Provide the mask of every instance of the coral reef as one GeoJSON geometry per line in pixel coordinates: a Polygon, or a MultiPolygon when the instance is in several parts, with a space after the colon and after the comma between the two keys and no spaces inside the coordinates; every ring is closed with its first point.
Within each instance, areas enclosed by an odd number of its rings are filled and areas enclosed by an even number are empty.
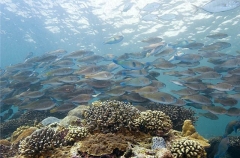
{"type": "Polygon", "coordinates": [[[140,111],[129,103],[121,102],[122,101],[110,100],[112,101],[108,101],[100,102],[98,101],[93,103],[93,106],[89,109],[85,111],[84,116],[86,120],[88,127],[90,131],[100,131],[104,133],[113,132],[115,132],[123,128],[131,130],[132,126],[132,122],[139,116],[140,111]]]}
{"type": "Polygon", "coordinates": [[[197,141],[185,139],[179,139],[181,140],[174,141],[171,148],[171,151],[174,156],[174,158],[206,158],[206,153],[204,149],[197,141]]]}
{"type": "Polygon", "coordinates": [[[185,120],[190,120],[194,123],[196,122],[198,118],[196,117],[195,116],[195,111],[191,110],[193,109],[182,107],[183,106],[166,105],[161,104],[152,102],[144,106],[151,110],[158,110],[163,112],[170,117],[171,120],[173,125],[173,129],[180,131],[182,127],[185,120]]]}
{"type": "Polygon", "coordinates": [[[88,131],[87,128],[83,127],[71,126],[68,127],[68,132],[66,136],[65,135],[65,140],[68,142],[75,142],[81,140],[87,136],[88,135],[88,131]]]}
{"type": "Polygon", "coordinates": [[[40,129],[39,129],[35,131],[29,136],[22,140],[19,145],[19,153],[28,157],[33,157],[39,154],[41,154],[45,152],[47,152],[54,149],[54,148],[59,147],[66,144],[66,143],[61,134],[48,127],[40,129]]]}
{"type": "Polygon", "coordinates": [[[10,120],[0,124],[0,131],[1,135],[0,136],[1,138],[5,138],[11,134],[13,132],[19,127],[25,125],[33,126],[35,123],[40,121],[46,118],[46,112],[34,111],[29,111],[18,117],[20,118],[10,120]]]}
{"type": "Polygon", "coordinates": [[[85,111],[89,109],[89,106],[81,105],[79,106],[78,106],[75,108],[69,111],[67,115],[70,116],[75,116],[82,119],[83,118],[85,117],[83,115],[85,111]]]}
{"type": "Polygon", "coordinates": [[[122,156],[125,151],[126,151],[129,144],[141,144],[141,146],[145,146],[149,148],[150,148],[151,136],[147,134],[141,132],[129,131],[120,132],[120,131],[116,133],[105,133],[107,134],[99,133],[95,133],[97,134],[90,135],[83,140],[84,141],[77,142],[73,145],[79,146],[78,151],[83,157],[83,155],[88,156],[99,156],[103,157],[105,155],[112,155],[112,157],[117,157],[122,156]]]}
{"type": "Polygon", "coordinates": [[[166,114],[160,111],[156,111],[146,110],[148,111],[141,112],[139,117],[138,118],[134,120],[134,125],[138,127],[140,131],[142,131],[146,133],[150,133],[151,135],[158,136],[162,136],[168,133],[169,131],[172,127],[172,123],[169,117],[170,116],[164,115],[166,114]]]}

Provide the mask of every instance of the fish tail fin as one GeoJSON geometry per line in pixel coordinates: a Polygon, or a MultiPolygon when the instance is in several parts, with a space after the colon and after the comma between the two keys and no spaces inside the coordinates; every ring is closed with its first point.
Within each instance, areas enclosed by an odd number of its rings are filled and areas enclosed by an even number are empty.
{"type": "Polygon", "coordinates": [[[124,87],[125,85],[126,87],[126,82],[121,82],[120,85],[124,87]]]}
{"type": "Polygon", "coordinates": [[[116,59],[111,60],[116,64],[118,64],[118,60],[116,59]]]}

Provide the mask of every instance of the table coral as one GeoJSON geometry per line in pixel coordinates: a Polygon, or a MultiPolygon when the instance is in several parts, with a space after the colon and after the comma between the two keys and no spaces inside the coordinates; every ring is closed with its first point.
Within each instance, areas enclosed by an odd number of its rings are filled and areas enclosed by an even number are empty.
{"type": "Polygon", "coordinates": [[[138,127],[140,130],[141,131],[148,133],[149,133],[152,135],[158,136],[162,136],[168,133],[169,131],[172,127],[172,123],[169,117],[170,116],[164,115],[166,114],[160,111],[156,111],[146,110],[148,111],[141,112],[139,117],[138,118],[134,120],[134,125],[138,127]]]}
{"type": "Polygon", "coordinates": [[[123,128],[131,130],[132,126],[133,127],[132,123],[139,115],[140,111],[129,103],[122,102],[120,101],[112,100],[110,101],[106,101],[102,102],[98,101],[97,103],[93,103],[93,105],[90,109],[86,110],[84,115],[87,123],[87,125],[90,131],[100,131],[104,133],[113,132],[115,132],[123,128]]]}

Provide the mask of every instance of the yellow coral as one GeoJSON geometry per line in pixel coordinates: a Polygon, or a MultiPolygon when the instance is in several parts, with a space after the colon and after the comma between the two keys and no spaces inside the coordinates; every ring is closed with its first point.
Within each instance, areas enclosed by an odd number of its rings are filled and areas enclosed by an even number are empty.
{"type": "Polygon", "coordinates": [[[189,139],[194,140],[201,144],[201,146],[206,147],[210,147],[210,143],[209,145],[208,140],[203,137],[198,133],[193,125],[191,120],[186,120],[185,119],[184,124],[182,128],[182,135],[183,137],[187,137],[189,139]]]}

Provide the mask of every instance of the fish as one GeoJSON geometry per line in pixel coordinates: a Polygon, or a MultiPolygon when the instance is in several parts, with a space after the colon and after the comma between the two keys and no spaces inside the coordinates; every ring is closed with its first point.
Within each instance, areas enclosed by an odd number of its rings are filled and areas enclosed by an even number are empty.
{"type": "Polygon", "coordinates": [[[50,113],[57,113],[58,112],[59,113],[63,112],[67,112],[77,107],[76,106],[76,105],[72,103],[64,103],[60,105],[55,107],[50,110],[50,113]]]}
{"type": "Polygon", "coordinates": [[[183,96],[192,95],[200,93],[199,92],[190,88],[183,88],[185,89],[175,90],[171,90],[171,92],[178,95],[183,96]]]}
{"type": "Polygon", "coordinates": [[[98,80],[108,80],[113,78],[114,76],[114,74],[110,72],[106,71],[102,71],[98,72],[94,74],[90,74],[83,76],[86,78],[90,78],[98,80]]]}
{"type": "Polygon", "coordinates": [[[199,66],[201,67],[190,68],[190,70],[196,73],[201,73],[199,74],[207,72],[214,71],[214,69],[210,67],[206,66],[199,66]]]}
{"type": "Polygon", "coordinates": [[[212,103],[211,99],[210,99],[207,97],[199,94],[195,94],[193,95],[183,96],[179,98],[186,100],[190,100],[192,102],[205,105],[211,105],[212,103]]]}
{"type": "Polygon", "coordinates": [[[149,74],[147,70],[146,69],[142,69],[140,70],[123,70],[122,73],[123,76],[138,77],[148,76],[149,74]]]}
{"type": "Polygon", "coordinates": [[[187,48],[193,50],[198,49],[200,49],[205,45],[202,43],[193,42],[195,43],[190,43],[183,46],[183,48],[187,48]]]}
{"type": "Polygon", "coordinates": [[[105,59],[103,56],[99,55],[90,55],[92,56],[82,57],[84,58],[80,58],[76,61],[81,62],[88,63],[88,64],[101,62],[102,61],[105,59]]]}
{"type": "Polygon", "coordinates": [[[220,39],[228,37],[228,34],[224,33],[214,33],[216,34],[212,34],[205,37],[216,39],[220,39]]]}
{"type": "Polygon", "coordinates": [[[64,55],[64,58],[68,58],[75,59],[81,58],[95,54],[93,53],[95,52],[88,50],[80,50],[72,52],[71,53],[66,55],[65,57],[64,55]]]}
{"type": "Polygon", "coordinates": [[[131,79],[120,83],[121,86],[134,86],[138,87],[147,86],[151,84],[152,82],[151,80],[146,77],[140,77],[136,78],[131,78],[131,79]]]}
{"type": "Polygon", "coordinates": [[[67,53],[67,51],[63,49],[56,49],[58,50],[54,50],[46,53],[46,54],[51,55],[61,56],[67,53]]]}
{"type": "Polygon", "coordinates": [[[15,96],[17,97],[22,98],[28,98],[33,99],[42,97],[45,93],[46,92],[36,91],[27,91],[23,92],[20,94],[15,96]]]}
{"type": "Polygon", "coordinates": [[[158,91],[158,87],[148,86],[147,86],[134,90],[133,91],[133,92],[138,93],[140,94],[145,93],[157,92],[158,91]]]}
{"type": "Polygon", "coordinates": [[[216,98],[214,99],[214,103],[219,103],[223,105],[224,106],[233,106],[237,105],[238,102],[239,101],[233,98],[223,97],[225,98],[216,98]]]}
{"type": "Polygon", "coordinates": [[[176,42],[178,43],[170,44],[172,43],[168,44],[168,45],[174,48],[179,48],[177,47],[183,48],[188,45],[192,43],[195,43],[197,41],[193,40],[184,40],[180,41],[176,42]]]}
{"type": "Polygon", "coordinates": [[[72,98],[67,100],[67,102],[70,102],[74,104],[78,104],[85,103],[91,100],[92,98],[92,94],[80,94],[72,98]]]}
{"type": "Polygon", "coordinates": [[[121,35],[115,35],[109,38],[109,39],[104,42],[104,44],[114,44],[118,43],[122,41],[124,37],[121,35]]]}
{"type": "Polygon", "coordinates": [[[89,75],[97,73],[103,71],[103,69],[106,67],[102,65],[90,65],[86,67],[83,67],[73,73],[73,74],[78,75],[89,75]]]}
{"type": "Polygon", "coordinates": [[[201,7],[197,6],[194,5],[194,6],[210,13],[215,13],[227,11],[234,9],[240,6],[240,2],[236,0],[230,0],[226,1],[220,0],[213,0],[208,3],[207,3],[201,7]]]}
{"type": "Polygon", "coordinates": [[[211,80],[218,79],[222,78],[222,74],[218,73],[214,71],[210,71],[208,72],[202,73],[196,77],[199,79],[204,80],[211,80]]]}
{"type": "Polygon", "coordinates": [[[220,118],[218,116],[210,112],[205,112],[207,113],[199,113],[199,115],[212,120],[217,120],[220,118]]]}
{"type": "Polygon", "coordinates": [[[74,83],[80,80],[80,77],[73,75],[68,75],[70,76],[66,76],[59,78],[59,81],[66,83],[74,83]]]}
{"type": "Polygon", "coordinates": [[[232,107],[228,109],[226,114],[229,116],[240,116],[240,109],[235,107],[232,107]]]}
{"type": "Polygon", "coordinates": [[[41,99],[31,102],[28,104],[23,106],[19,106],[20,109],[35,110],[43,111],[44,110],[49,110],[56,106],[56,105],[53,100],[46,98],[45,99],[41,99]]]}
{"type": "Polygon", "coordinates": [[[214,158],[220,158],[225,155],[225,154],[229,147],[229,142],[230,144],[229,139],[228,137],[223,137],[225,138],[222,138],[218,146],[218,148],[217,152],[214,156],[214,158]]]}
{"type": "Polygon", "coordinates": [[[117,86],[112,89],[105,91],[104,93],[108,94],[110,96],[116,96],[114,97],[119,96],[120,96],[124,94],[126,92],[121,86],[117,86]]]}
{"type": "Polygon", "coordinates": [[[214,52],[218,51],[231,47],[231,44],[227,42],[214,42],[216,43],[211,43],[213,44],[203,46],[200,50],[199,48],[199,51],[210,52],[214,52]]]}
{"type": "Polygon", "coordinates": [[[150,3],[149,3],[142,8],[141,11],[150,12],[148,13],[155,11],[160,7],[160,3],[154,2],[150,3]]]}
{"type": "Polygon", "coordinates": [[[139,103],[146,102],[149,100],[141,96],[137,93],[130,93],[128,94],[124,94],[122,97],[123,100],[127,100],[129,102],[139,103]]]}
{"type": "Polygon", "coordinates": [[[134,4],[135,3],[129,2],[127,3],[125,3],[123,7],[122,12],[126,12],[130,10],[134,4]]]}
{"type": "Polygon", "coordinates": [[[142,40],[140,41],[142,42],[152,44],[162,42],[162,38],[158,37],[148,37],[150,38],[146,38],[142,40]]]}
{"type": "Polygon", "coordinates": [[[171,63],[171,62],[166,60],[162,58],[159,58],[155,60],[150,64],[153,66],[157,69],[160,69],[167,70],[176,68],[176,65],[171,63]]]}
{"type": "Polygon", "coordinates": [[[53,69],[45,74],[47,75],[45,76],[58,76],[69,75],[73,73],[74,71],[75,70],[71,67],[64,67],[62,68],[53,69]]]}
{"type": "Polygon", "coordinates": [[[176,51],[177,50],[172,48],[168,48],[160,52],[155,53],[154,56],[157,57],[163,57],[171,55],[175,53],[176,51]]]}
{"type": "Polygon", "coordinates": [[[29,52],[27,56],[25,57],[25,61],[23,62],[25,62],[32,57],[33,57],[33,52],[29,52]]]}
{"type": "Polygon", "coordinates": [[[230,84],[222,82],[223,83],[218,83],[214,85],[207,85],[208,88],[214,89],[220,91],[232,91],[235,87],[230,84]]]}
{"type": "Polygon", "coordinates": [[[223,137],[227,137],[229,135],[234,131],[236,134],[237,132],[237,130],[240,129],[240,120],[234,120],[232,121],[231,121],[227,124],[225,128],[225,132],[223,136],[223,137]]]}
{"type": "Polygon", "coordinates": [[[197,82],[195,83],[183,83],[183,85],[193,90],[198,91],[202,91],[207,89],[207,88],[206,84],[197,82]]]}
{"type": "Polygon", "coordinates": [[[176,60],[179,60],[183,62],[191,63],[195,63],[198,62],[204,58],[200,55],[196,54],[184,54],[179,56],[178,55],[174,56],[175,61],[176,60]]]}
{"type": "Polygon", "coordinates": [[[124,69],[137,70],[143,69],[145,66],[146,65],[138,61],[134,60],[121,60],[113,59],[113,62],[118,65],[122,66],[124,69]]]}
{"type": "Polygon", "coordinates": [[[228,111],[224,108],[220,106],[205,106],[205,105],[201,107],[203,108],[201,109],[206,110],[214,114],[226,114],[227,112],[228,111]]]}
{"type": "Polygon", "coordinates": [[[163,92],[156,92],[152,93],[141,93],[140,95],[145,98],[157,103],[166,104],[172,104],[176,102],[178,100],[175,97],[167,93],[163,92]]]}

